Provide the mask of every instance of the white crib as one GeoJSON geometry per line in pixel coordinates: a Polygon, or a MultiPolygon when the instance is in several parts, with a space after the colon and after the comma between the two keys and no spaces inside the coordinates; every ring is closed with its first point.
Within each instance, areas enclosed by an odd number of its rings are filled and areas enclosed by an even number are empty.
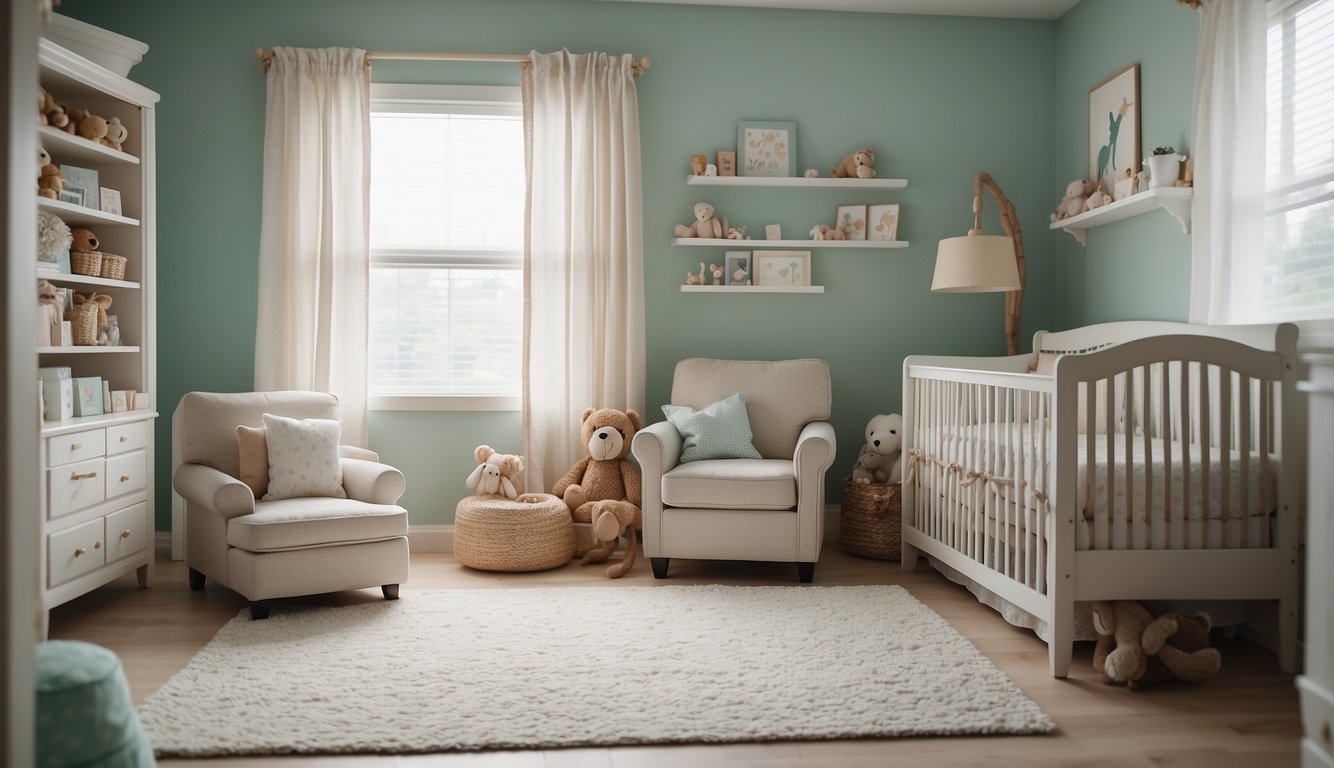
{"type": "Polygon", "coordinates": [[[1291,324],[1223,327],[1161,322],[1117,322],[1034,336],[1033,354],[997,358],[912,356],[904,361],[903,569],[911,571],[922,553],[1047,624],[1050,668],[1054,677],[1066,677],[1071,663],[1075,602],[1095,600],[1226,599],[1278,601],[1278,653],[1281,670],[1292,673],[1297,665],[1300,525],[1304,518],[1305,416],[1295,388],[1297,328],[1291,324]]]}

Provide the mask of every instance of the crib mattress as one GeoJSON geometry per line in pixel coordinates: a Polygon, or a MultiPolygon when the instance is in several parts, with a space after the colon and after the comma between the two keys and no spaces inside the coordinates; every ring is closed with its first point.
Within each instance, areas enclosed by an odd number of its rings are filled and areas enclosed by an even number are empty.
{"type": "MultiPolygon", "coordinates": [[[[1095,435],[1092,458],[1084,435],[1077,436],[1076,505],[1083,513],[1076,519],[1076,549],[1133,548],[1263,547],[1269,544],[1269,517],[1275,510],[1278,461],[1272,455],[1262,462],[1259,454],[1209,448],[1207,471],[1201,446],[1153,438],[1129,436],[1130,472],[1126,472],[1126,434],[1095,435]],[[1224,488],[1228,494],[1229,513],[1224,516],[1224,488]]],[[[939,438],[933,430],[923,430],[918,443],[928,460],[917,460],[918,487],[956,495],[967,509],[982,504],[989,519],[1003,518],[1010,526],[1018,527],[1021,508],[1025,530],[1037,531],[1037,511],[1054,496],[1055,478],[1051,470],[1051,447],[1043,440],[1031,441],[1049,433],[1026,423],[972,425],[939,438]],[[940,463],[958,470],[939,470],[940,463]],[[969,487],[958,487],[973,478],[969,487]]]]}

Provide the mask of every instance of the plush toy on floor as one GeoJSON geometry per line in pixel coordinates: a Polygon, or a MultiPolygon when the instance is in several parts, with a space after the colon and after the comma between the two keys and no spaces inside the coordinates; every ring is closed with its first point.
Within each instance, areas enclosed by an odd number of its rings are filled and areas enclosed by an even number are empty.
{"type": "Polygon", "coordinates": [[[641,527],[641,484],[638,470],[628,456],[634,434],[643,427],[642,417],[634,410],[599,409],[587,408],[581,415],[581,437],[588,451],[553,487],[551,493],[565,501],[576,523],[592,523],[598,545],[588,550],[578,543],[575,556],[584,558],[586,563],[604,562],[611,553],[622,531],[626,531],[629,546],[623,561],[607,569],[608,578],[619,578],[633,566],[637,545],[634,531],[641,527]],[[613,524],[619,529],[614,536],[610,536],[613,524]]]}
{"type": "Polygon", "coordinates": [[[521,474],[524,468],[523,456],[498,453],[486,445],[480,445],[475,450],[474,455],[479,464],[466,479],[466,486],[476,490],[477,495],[493,494],[502,495],[510,499],[516,499],[522,492],[521,474]]]}
{"type": "Polygon", "coordinates": [[[1221,656],[1218,650],[1211,647],[1209,637],[1211,622],[1206,614],[1166,613],[1156,618],[1138,601],[1095,601],[1092,606],[1094,627],[1099,636],[1093,659],[1094,670],[1102,673],[1105,684],[1124,684],[1132,690],[1159,682],[1204,680],[1221,669],[1221,656]]]}
{"type": "Polygon", "coordinates": [[[903,421],[901,414],[893,413],[873,416],[868,422],[865,430],[866,440],[853,471],[853,481],[861,483],[900,483],[902,478],[901,456],[903,421]],[[864,457],[868,452],[880,455],[878,466],[870,468],[870,477],[859,473],[857,469],[863,465],[864,457]]]}

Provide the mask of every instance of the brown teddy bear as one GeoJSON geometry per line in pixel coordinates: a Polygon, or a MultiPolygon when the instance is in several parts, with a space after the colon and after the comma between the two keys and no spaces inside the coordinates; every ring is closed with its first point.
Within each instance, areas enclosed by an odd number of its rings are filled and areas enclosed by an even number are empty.
{"type": "Polygon", "coordinates": [[[466,486],[476,490],[478,495],[489,494],[497,494],[513,500],[523,493],[521,474],[524,468],[523,456],[498,453],[486,445],[479,445],[474,452],[475,458],[479,463],[466,480],[466,486]]]}
{"type": "Polygon", "coordinates": [[[98,250],[100,246],[100,242],[94,233],[85,228],[76,227],[71,229],[72,242],[71,249],[77,251],[84,251],[89,252],[98,250]]]}
{"type": "Polygon", "coordinates": [[[44,148],[40,148],[39,155],[39,161],[40,173],[37,182],[37,195],[57,200],[64,183],[64,177],[58,166],[54,165],[49,154],[44,148]]]}
{"type": "Polygon", "coordinates": [[[42,89],[39,94],[39,119],[41,124],[50,125],[58,129],[67,130],[70,122],[66,108],[62,105],[57,103],[50,93],[42,89]]]}
{"type": "Polygon", "coordinates": [[[101,143],[108,147],[118,151],[123,151],[123,145],[128,137],[128,130],[122,123],[119,117],[113,116],[107,120],[107,134],[101,139],[101,143]]]}
{"type": "Polygon", "coordinates": [[[717,239],[722,238],[725,231],[723,223],[715,215],[715,207],[711,204],[703,201],[694,203],[695,222],[688,226],[679,224],[675,226],[675,236],[679,238],[710,238],[717,239]]]}
{"type": "Polygon", "coordinates": [[[1123,684],[1132,690],[1156,683],[1176,681],[1200,681],[1216,673],[1221,667],[1221,654],[1209,644],[1211,622],[1206,614],[1189,615],[1176,612],[1166,613],[1156,618],[1137,601],[1095,601],[1093,605],[1093,625],[1099,636],[1093,659],[1094,670],[1102,673],[1106,684],[1123,684]]]}
{"type": "Polygon", "coordinates": [[[552,494],[564,499],[576,523],[592,523],[599,545],[586,552],[575,552],[588,563],[605,561],[613,550],[621,531],[629,529],[630,546],[623,562],[609,568],[606,575],[615,579],[627,572],[634,562],[636,545],[633,531],[641,527],[641,485],[638,470],[627,457],[634,434],[644,426],[641,416],[635,410],[598,409],[586,408],[581,416],[581,434],[588,451],[552,488],[552,494]],[[605,539],[602,535],[612,530],[613,521],[619,531],[605,539]],[[598,504],[601,502],[622,502],[618,504],[598,504]]]}
{"type": "Polygon", "coordinates": [[[108,133],[107,120],[77,107],[69,107],[68,112],[70,123],[66,127],[67,132],[72,133],[95,143],[102,144],[108,133]]]}
{"type": "Polygon", "coordinates": [[[830,167],[830,175],[835,178],[873,178],[877,175],[874,166],[875,159],[874,152],[869,148],[859,148],[842,160],[840,164],[830,167]]]}

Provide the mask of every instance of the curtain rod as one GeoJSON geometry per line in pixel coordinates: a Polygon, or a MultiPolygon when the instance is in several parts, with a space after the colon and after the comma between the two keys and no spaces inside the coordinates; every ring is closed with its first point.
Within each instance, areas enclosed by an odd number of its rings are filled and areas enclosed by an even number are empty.
{"type": "MultiPolygon", "coordinates": [[[[531,63],[529,56],[524,54],[497,54],[446,52],[414,52],[370,51],[365,54],[365,63],[368,67],[373,60],[447,61],[500,62],[518,63],[522,67],[531,63]]],[[[632,58],[631,67],[634,77],[642,76],[651,63],[649,56],[632,58]]],[[[261,70],[267,72],[273,57],[272,50],[256,49],[255,54],[261,61],[261,70]]]]}

